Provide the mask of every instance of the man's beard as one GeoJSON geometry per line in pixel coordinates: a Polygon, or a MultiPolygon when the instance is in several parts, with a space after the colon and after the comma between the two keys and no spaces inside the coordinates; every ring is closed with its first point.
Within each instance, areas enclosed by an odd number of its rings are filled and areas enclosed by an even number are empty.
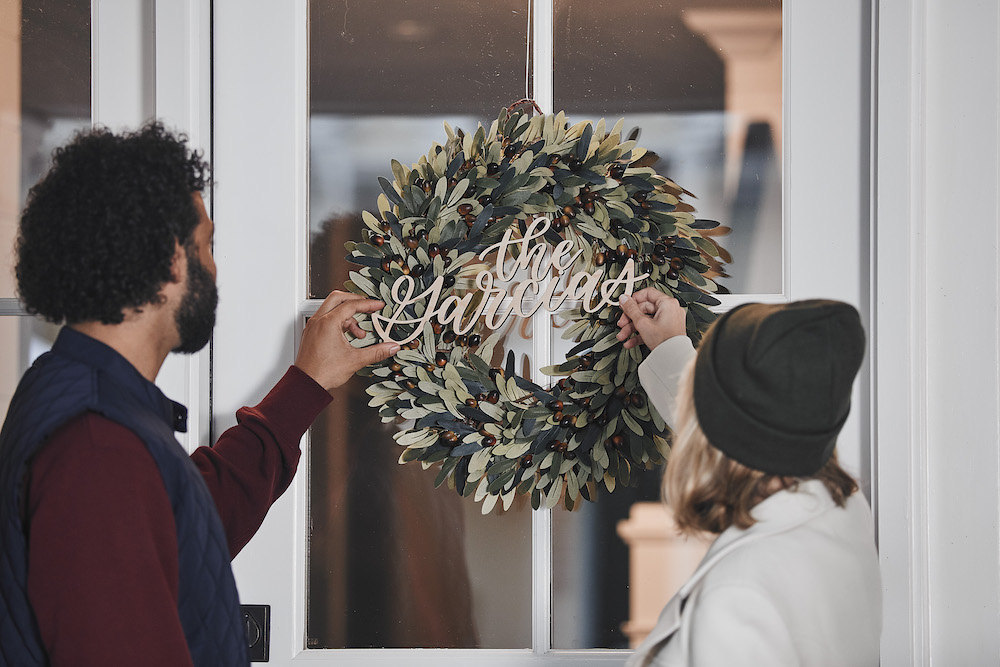
{"type": "Polygon", "coordinates": [[[200,261],[193,249],[187,249],[187,290],[174,316],[181,343],[172,351],[192,354],[202,349],[210,339],[214,328],[218,298],[217,287],[213,278],[200,261]]]}

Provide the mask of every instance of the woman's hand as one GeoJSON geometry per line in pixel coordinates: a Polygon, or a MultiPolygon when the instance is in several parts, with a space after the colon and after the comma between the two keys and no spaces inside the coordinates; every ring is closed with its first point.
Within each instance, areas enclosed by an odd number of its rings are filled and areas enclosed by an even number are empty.
{"type": "Polygon", "coordinates": [[[328,391],[332,391],[345,383],[361,368],[381,361],[396,353],[401,347],[395,343],[381,343],[360,348],[353,347],[346,337],[345,331],[361,339],[367,334],[353,317],[356,313],[371,313],[380,310],[384,304],[380,301],[367,299],[362,296],[334,290],[324,301],[315,314],[307,321],[296,358],[295,365],[328,391]]]}
{"type": "Polygon", "coordinates": [[[641,343],[652,349],[668,338],[686,334],[686,311],[676,299],[654,288],[650,287],[635,293],[632,297],[622,295],[620,303],[624,313],[617,323],[622,330],[617,334],[618,340],[624,341],[624,347],[628,349],[641,343]]]}

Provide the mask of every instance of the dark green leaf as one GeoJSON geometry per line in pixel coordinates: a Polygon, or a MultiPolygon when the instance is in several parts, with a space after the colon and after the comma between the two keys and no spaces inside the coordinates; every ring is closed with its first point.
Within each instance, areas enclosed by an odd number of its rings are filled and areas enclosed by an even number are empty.
{"type": "Polygon", "coordinates": [[[450,178],[454,177],[460,167],[465,160],[464,152],[459,152],[451,161],[447,167],[446,176],[450,178]]]}
{"type": "Polygon", "coordinates": [[[396,205],[401,205],[403,201],[390,182],[383,177],[378,177],[378,181],[383,191],[390,202],[396,205]]]}
{"type": "MultiPolygon", "coordinates": [[[[588,150],[593,136],[593,126],[588,123],[585,127],[577,144],[576,149],[576,155],[578,159],[582,160],[586,159],[588,150]]],[[[604,182],[603,177],[600,182],[604,182]]]]}

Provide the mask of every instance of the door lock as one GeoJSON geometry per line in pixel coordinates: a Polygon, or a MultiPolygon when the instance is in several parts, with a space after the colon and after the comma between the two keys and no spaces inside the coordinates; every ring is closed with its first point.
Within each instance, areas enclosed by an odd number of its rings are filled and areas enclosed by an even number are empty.
{"type": "Polygon", "coordinates": [[[251,662],[269,662],[269,654],[270,605],[241,605],[241,611],[243,618],[247,641],[248,655],[251,662]]]}

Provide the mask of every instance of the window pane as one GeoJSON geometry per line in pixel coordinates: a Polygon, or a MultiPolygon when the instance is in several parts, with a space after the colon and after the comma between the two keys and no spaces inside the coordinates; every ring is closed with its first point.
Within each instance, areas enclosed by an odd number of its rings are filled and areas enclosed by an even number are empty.
{"type": "MultiPolygon", "coordinates": [[[[531,509],[527,498],[518,498],[507,512],[481,515],[480,505],[448,488],[433,488],[439,465],[424,471],[419,463],[398,464],[402,449],[391,437],[405,422],[383,424],[376,410],[368,406],[367,379],[355,378],[336,395],[332,404],[311,429],[310,506],[308,648],[438,648],[529,648],[531,644],[531,509]]],[[[495,352],[494,363],[497,367],[508,349],[514,351],[522,373],[529,374],[530,320],[509,319],[506,336],[495,352]]]]}
{"type": "MultiPolygon", "coordinates": [[[[561,503],[553,510],[552,527],[553,614],[552,619],[552,645],[554,649],[634,648],[655,624],[662,608],[677,589],[692,573],[707,547],[707,543],[684,540],[678,536],[667,511],[660,501],[661,467],[645,470],[632,469],[632,487],[619,486],[610,494],[600,484],[597,502],[581,501],[573,511],[567,511],[561,503]]],[[[561,339],[562,318],[555,316],[552,343],[554,363],[561,362],[575,342],[561,339]]]]}
{"type": "Polygon", "coordinates": [[[575,120],[625,117],[626,128],[641,127],[640,144],[659,155],[658,170],[697,195],[698,217],[716,219],[733,230],[720,241],[734,256],[724,283],[733,293],[778,293],[782,292],[781,117],[781,0],[667,0],[651,3],[627,0],[615,6],[615,20],[609,22],[604,5],[573,0],[555,0],[554,109],[565,109],[575,120]]]}
{"type": "MultiPolygon", "coordinates": [[[[479,505],[447,489],[434,489],[437,466],[425,471],[416,463],[398,465],[401,449],[390,436],[401,426],[382,423],[375,409],[367,406],[366,379],[351,381],[312,430],[310,477],[310,523],[308,647],[455,647],[528,648],[531,642],[531,506],[516,502],[507,513],[481,516],[479,505]]],[[[410,164],[446,138],[443,122],[466,129],[495,118],[499,110],[525,95],[527,1],[425,3],[407,0],[380,3],[377,12],[330,0],[310,0],[310,202],[309,295],[317,298],[342,287],[352,266],[344,262],[344,242],[362,238],[361,210],[374,210],[380,190],[377,176],[391,177],[390,159],[410,164]]]]}
{"type": "MultiPolygon", "coordinates": [[[[629,648],[628,638],[622,629],[629,616],[629,555],[627,546],[616,534],[616,524],[626,517],[633,503],[658,500],[661,468],[639,473],[637,486],[628,488],[619,487],[610,495],[601,484],[597,503],[582,500],[571,513],[560,503],[553,511],[552,527],[553,599],[552,644],[555,649],[629,648]]],[[[552,343],[553,363],[561,363],[576,341],[562,339],[561,331],[567,324],[559,315],[553,315],[552,343]]]]}
{"type": "MultiPolygon", "coordinates": [[[[315,236],[365,209],[373,210],[380,191],[377,176],[391,177],[389,162],[394,158],[407,166],[429,151],[433,142],[444,142],[443,121],[465,128],[474,128],[477,122],[489,123],[505,107],[526,94],[528,0],[428,3],[411,0],[380,2],[375,12],[348,3],[310,0],[310,226],[315,236]]],[[[342,265],[343,244],[331,248],[313,246],[310,256],[309,294],[319,298],[342,285],[346,274],[331,276],[324,270],[342,265]]]]}
{"type": "Polygon", "coordinates": [[[629,548],[616,533],[617,524],[627,517],[631,506],[638,502],[657,502],[661,469],[641,472],[637,488],[617,488],[613,494],[608,494],[602,485],[598,502],[582,502],[576,510],[569,512],[560,504],[553,511],[553,602],[552,642],[555,649],[629,648],[629,639],[623,628],[629,617],[629,548]],[[582,581],[588,582],[585,587],[578,584],[582,581]]]}
{"type": "Polygon", "coordinates": [[[13,274],[13,256],[11,251],[16,233],[18,217],[28,190],[48,168],[51,152],[75,131],[90,124],[90,1],[85,0],[0,0],[0,249],[0,299],[16,296],[13,274]]]}

